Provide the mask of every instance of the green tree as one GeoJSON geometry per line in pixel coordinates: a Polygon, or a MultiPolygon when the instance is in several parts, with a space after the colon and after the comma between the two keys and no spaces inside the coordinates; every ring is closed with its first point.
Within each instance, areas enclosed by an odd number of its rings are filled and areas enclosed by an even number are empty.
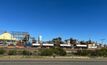
{"type": "Polygon", "coordinates": [[[76,39],[70,38],[69,41],[70,39],[70,44],[74,47],[76,45],[77,41],[76,39]]]}
{"type": "Polygon", "coordinates": [[[80,44],[86,44],[86,42],[84,41],[80,41],[80,44]]]}
{"type": "Polygon", "coordinates": [[[62,38],[60,37],[56,38],[55,38],[51,41],[53,41],[56,47],[60,47],[60,44],[64,43],[62,42],[62,38]]]}
{"type": "Polygon", "coordinates": [[[70,44],[76,44],[77,40],[76,39],[70,38],[70,44]]]}

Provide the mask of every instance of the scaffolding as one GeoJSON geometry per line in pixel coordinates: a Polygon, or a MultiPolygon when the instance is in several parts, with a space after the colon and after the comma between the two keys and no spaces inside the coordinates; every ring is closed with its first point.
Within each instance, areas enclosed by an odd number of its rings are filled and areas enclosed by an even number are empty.
{"type": "Polygon", "coordinates": [[[23,40],[26,35],[30,35],[29,34],[28,32],[21,32],[14,31],[10,32],[14,38],[16,38],[17,41],[22,40],[23,40]]]}
{"type": "MultiPolygon", "coordinates": [[[[13,47],[11,48],[15,47],[13,48],[18,48],[31,47],[32,45],[32,43],[36,42],[34,37],[31,37],[29,33],[27,32],[13,31],[1,31],[0,29],[0,34],[7,33],[11,34],[11,40],[0,40],[0,45],[2,45],[6,47],[10,47],[8,48],[13,47]],[[15,40],[12,40],[13,37],[15,40]],[[4,43],[5,41],[6,43],[7,44],[4,43]]],[[[9,36],[9,38],[10,38],[10,37],[9,36]]]]}

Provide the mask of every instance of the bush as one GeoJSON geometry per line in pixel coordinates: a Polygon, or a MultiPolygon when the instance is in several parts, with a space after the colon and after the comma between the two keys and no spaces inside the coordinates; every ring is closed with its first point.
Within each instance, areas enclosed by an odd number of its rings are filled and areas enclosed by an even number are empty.
{"type": "Polygon", "coordinates": [[[40,55],[43,56],[50,56],[54,53],[50,50],[52,49],[44,49],[40,50],[40,55]]]}
{"type": "Polygon", "coordinates": [[[40,50],[40,55],[43,56],[52,56],[54,54],[60,56],[65,56],[66,55],[66,51],[61,48],[52,48],[48,49],[44,49],[40,50]]]}
{"type": "Polygon", "coordinates": [[[8,55],[17,55],[17,51],[15,50],[9,50],[8,53],[8,55]]]}
{"type": "Polygon", "coordinates": [[[36,56],[40,55],[40,52],[36,50],[32,53],[32,54],[36,56]]]}
{"type": "Polygon", "coordinates": [[[103,48],[99,50],[78,50],[76,54],[74,55],[85,56],[91,56],[89,57],[93,56],[91,57],[96,56],[98,56],[107,57],[107,48],[103,48]]]}
{"type": "Polygon", "coordinates": [[[32,53],[30,51],[24,50],[22,52],[23,55],[32,55],[32,53]]]}
{"type": "Polygon", "coordinates": [[[103,48],[99,50],[99,56],[103,56],[107,57],[107,48],[103,48]]]}
{"type": "Polygon", "coordinates": [[[78,50],[77,53],[77,55],[84,56],[89,56],[90,55],[90,51],[88,50],[78,50]]]}
{"type": "Polygon", "coordinates": [[[3,55],[6,51],[4,49],[0,49],[0,55],[3,55]]]}
{"type": "Polygon", "coordinates": [[[66,55],[66,51],[59,47],[54,49],[54,54],[61,56],[65,56],[66,55]]]}

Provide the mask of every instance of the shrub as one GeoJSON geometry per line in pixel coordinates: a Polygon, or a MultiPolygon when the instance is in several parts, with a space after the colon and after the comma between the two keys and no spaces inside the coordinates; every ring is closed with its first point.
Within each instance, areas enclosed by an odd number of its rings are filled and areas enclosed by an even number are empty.
{"type": "Polygon", "coordinates": [[[6,51],[4,49],[0,49],[0,55],[3,55],[6,51]]]}
{"type": "Polygon", "coordinates": [[[76,54],[74,55],[85,56],[91,56],[89,57],[93,56],[91,57],[96,56],[98,56],[107,57],[107,48],[103,48],[99,50],[78,50],[76,54]]]}
{"type": "Polygon", "coordinates": [[[99,50],[99,54],[100,56],[104,56],[107,57],[107,48],[103,48],[99,50]]]}
{"type": "Polygon", "coordinates": [[[50,50],[52,49],[44,49],[40,50],[40,55],[43,56],[50,56],[54,53],[50,50]]]}
{"type": "Polygon", "coordinates": [[[60,56],[65,56],[66,55],[66,51],[61,48],[52,48],[48,49],[44,49],[40,50],[40,55],[43,56],[52,56],[54,54],[60,56]]]}
{"type": "Polygon", "coordinates": [[[66,51],[59,47],[54,49],[54,54],[61,56],[65,56],[66,55],[66,51]]]}
{"type": "Polygon", "coordinates": [[[23,55],[32,55],[32,53],[30,51],[24,50],[22,52],[23,55]]]}
{"type": "Polygon", "coordinates": [[[78,51],[78,55],[85,56],[86,56],[90,55],[90,51],[88,50],[78,50],[77,53],[78,51]]]}
{"type": "Polygon", "coordinates": [[[17,55],[17,51],[15,50],[9,50],[8,53],[8,55],[17,55]]]}
{"type": "Polygon", "coordinates": [[[40,54],[42,53],[38,50],[35,50],[33,53],[33,55],[38,56],[42,55],[40,54]]]}

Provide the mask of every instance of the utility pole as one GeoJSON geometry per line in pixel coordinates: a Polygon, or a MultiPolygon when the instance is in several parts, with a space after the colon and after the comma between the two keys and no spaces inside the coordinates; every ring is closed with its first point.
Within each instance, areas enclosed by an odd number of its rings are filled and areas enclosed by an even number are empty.
{"type": "Polygon", "coordinates": [[[106,39],[101,39],[101,43],[103,44],[105,40],[106,39]]]}
{"type": "Polygon", "coordinates": [[[101,39],[101,46],[105,47],[104,46],[104,43],[105,39],[101,39]]]}

